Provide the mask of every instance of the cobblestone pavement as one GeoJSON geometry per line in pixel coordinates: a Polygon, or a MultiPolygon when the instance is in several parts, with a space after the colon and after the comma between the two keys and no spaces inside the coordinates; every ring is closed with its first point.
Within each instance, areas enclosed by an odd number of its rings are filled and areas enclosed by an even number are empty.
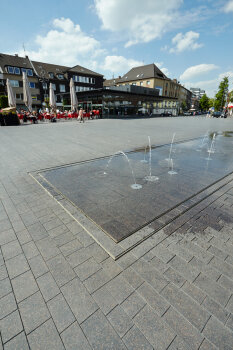
{"type": "Polygon", "coordinates": [[[112,260],[108,255],[26,172],[29,171],[109,154],[118,150],[145,145],[147,136],[153,129],[152,143],[168,142],[172,133],[176,131],[180,139],[204,134],[206,130],[233,130],[233,121],[177,118],[169,124],[169,120],[117,121],[93,121],[80,126],[74,123],[55,125],[40,125],[0,128],[0,320],[0,349],[11,350],[53,350],[126,349],[131,350],[218,349],[233,350],[233,179],[214,194],[192,208],[189,221],[179,218],[116,261],[112,260]]]}

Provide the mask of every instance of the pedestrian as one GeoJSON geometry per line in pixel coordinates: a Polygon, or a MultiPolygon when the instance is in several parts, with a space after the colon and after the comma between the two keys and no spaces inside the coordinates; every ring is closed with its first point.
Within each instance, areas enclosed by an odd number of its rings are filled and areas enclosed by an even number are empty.
{"type": "Polygon", "coordinates": [[[79,111],[79,114],[78,118],[81,124],[82,120],[84,124],[84,118],[83,111],[82,107],[79,111]]]}

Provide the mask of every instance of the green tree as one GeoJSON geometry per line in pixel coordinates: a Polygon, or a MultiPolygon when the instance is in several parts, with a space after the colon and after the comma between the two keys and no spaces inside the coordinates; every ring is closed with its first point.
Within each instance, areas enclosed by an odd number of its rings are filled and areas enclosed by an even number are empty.
{"type": "Polygon", "coordinates": [[[0,107],[1,109],[4,108],[8,107],[8,97],[4,95],[1,95],[0,98],[0,107]]]}
{"type": "Polygon", "coordinates": [[[204,110],[208,110],[209,108],[209,101],[210,103],[209,99],[205,93],[201,98],[199,102],[199,105],[200,109],[204,111],[204,110]]]}
{"type": "Polygon", "coordinates": [[[216,95],[215,96],[215,102],[214,104],[215,110],[221,110],[225,104],[228,91],[229,84],[229,80],[228,77],[224,77],[222,81],[220,82],[218,91],[216,95]]]}
{"type": "Polygon", "coordinates": [[[232,101],[233,103],[233,90],[229,93],[228,98],[231,103],[232,101]]]}
{"type": "Polygon", "coordinates": [[[213,98],[209,98],[209,108],[214,106],[215,99],[213,98]]]}
{"type": "Polygon", "coordinates": [[[181,103],[181,107],[182,111],[183,111],[187,110],[187,106],[186,101],[182,101],[181,103]]]}

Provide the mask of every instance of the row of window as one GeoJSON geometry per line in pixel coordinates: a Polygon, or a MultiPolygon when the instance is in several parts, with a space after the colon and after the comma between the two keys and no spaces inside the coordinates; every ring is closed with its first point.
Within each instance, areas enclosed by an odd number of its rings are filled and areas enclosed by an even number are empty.
{"type": "Polygon", "coordinates": [[[24,72],[29,76],[33,76],[33,70],[31,69],[22,68],[10,66],[7,66],[7,72],[10,74],[15,74],[19,75],[24,72]]]}
{"type": "MultiPolygon", "coordinates": [[[[17,93],[15,95],[16,100],[23,100],[23,94],[17,93]]],[[[31,96],[33,101],[34,100],[35,101],[40,100],[40,96],[38,95],[34,95],[32,94],[31,96]]]]}
{"type": "Polygon", "coordinates": [[[73,78],[74,82],[79,82],[84,83],[95,84],[95,78],[87,77],[83,76],[73,75],[73,78]]]}
{"type": "MultiPolygon", "coordinates": [[[[19,81],[17,80],[10,80],[10,83],[12,87],[19,87],[19,81]]],[[[36,83],[34,82],[29,82],[29,87],[31,88],[35,88],[36,87],[36,83]]]]}

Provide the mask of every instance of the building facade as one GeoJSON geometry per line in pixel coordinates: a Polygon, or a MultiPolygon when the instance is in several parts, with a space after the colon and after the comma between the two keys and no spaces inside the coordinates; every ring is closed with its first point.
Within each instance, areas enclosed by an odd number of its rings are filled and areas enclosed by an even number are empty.
{"type": "Polygon", "coordinates": [[[178,114],[181,105],[184,100],[187,106],[191,106],[191,92],[180,84],[178,83],[176,79],[172,80],[167,77],[155,64],[150,64],[132,68],[131,70],[121,77],[104,81],[104,87],[118,86],[122,86],[130,85],[144,87],[158,90],[161,101],[154,105],[153,112],[155,114],[160,114],[164,112],[172,112],[173,115],[178,114]],[[175,113],[174,108],[176,111],[175,113]]]}
{"type": "MultiPolygon", "coordinates": [[[[103,86],[103,75],[100,74],[78,65],[71,67],[57,65],[33,61],[30,60],[28,56],[20,57],[17,55],[11,56],[13,55],[0,54],[0,94],[7,94],[6,87],[6,79],[9,79],[16,98],[17,107],[24,107],[23,96],[23,90],[22,73],[26,72],[28,79],[32,97],[34,109],[45,105],[48,101],[50,83],[52,83],[56,98],[57,106],[61,106],[64,105],[63,96],[70,91],[69,83],[71,78],[73,78],[77,93],[80,91],[87,91],[104,87],[103,86]]],[[[69,106],[69,94],[65,103],[69,106]]]]}

